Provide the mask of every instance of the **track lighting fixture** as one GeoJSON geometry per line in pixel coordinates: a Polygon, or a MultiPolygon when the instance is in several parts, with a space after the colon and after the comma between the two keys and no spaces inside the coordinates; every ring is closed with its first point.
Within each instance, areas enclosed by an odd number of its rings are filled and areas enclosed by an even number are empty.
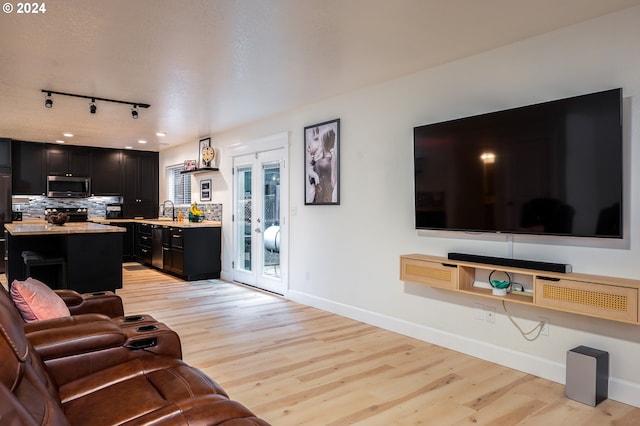
{"type": "Polygon", "coordinates": [[[48,89],[43,89],[42,92],[47,94],[45,101],[45,107],[50,109],[53,105],[52,94],[88,99],[90,99],[90,113],[94,115],[97,111],[96,101],[117,103],[124,104],[132,106],[131,110],[131,114],[133,119],[138,119],[138,108],[149,108],[150,104],[135,102],[124,101],[112,99],[103,98],[60,92],[53,91],[48,89]]]}

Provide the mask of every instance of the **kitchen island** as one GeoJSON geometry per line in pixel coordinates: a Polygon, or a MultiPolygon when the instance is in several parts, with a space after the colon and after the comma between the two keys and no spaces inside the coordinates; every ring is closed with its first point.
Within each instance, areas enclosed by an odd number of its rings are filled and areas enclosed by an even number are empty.
{"type": "Polygon", "coordinates": [[[104,291],[114,291],[122,287],[122,238],[126,229],[119,227],[88,222],[76,223],[67,223],[61,226],[49,224],[43,220],[36,220],[5,224],[7,263],[7,283],[26,278],[22,252],[32,251],[47,255],[64,257],[66,264],[66,282],[59,282],[57,275],[45,270],[44,266],[32,269],[32,275],[38,279],[36,271],[42,268],[40,272],[52,288],[68,288],[82,293],[104,291]]]}

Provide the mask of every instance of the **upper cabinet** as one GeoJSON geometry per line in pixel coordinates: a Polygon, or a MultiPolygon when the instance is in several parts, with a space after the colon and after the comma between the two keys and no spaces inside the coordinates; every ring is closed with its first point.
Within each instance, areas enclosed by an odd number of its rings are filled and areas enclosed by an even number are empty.
{"type": "Polygon", "coordinates": [[[149,218],[153,217],[157,217],[159,201],[158,199],[159,171],[158,152],[126,151],[123,154],[123,216],[128,218],[137,217],[149,218]]]}
{"type": "MultiPolygon", "coordinates": [[[[9,141],[12,171],[12,193],[16,195],[46,195],[46,175],[91,177],[91,193],[96,196],[123,196],[124,217],[129,218],[140,216],[147,218],[158,216],[159,155],[157,152],[135,151],[101,148],[60,146],[51,144],[19,141],[9,141]]],[[[0,169],[2,166],[2,139],[0,139],[0,169]]]]}
{"type": "Polygon", "coordinates": [[[6,138],[0,138],[0,171],[5,172],[10,172],[11,168],[11,160],[12,162],[11,153],[11,140],[6,138]]]}
{"type": "Polygon", "coordinates": [[[123,189],[123,180],[121,174],[117,172],[122,170],[122,152],[119,150],[110,149],[96,148],[91,150],[91,191],[93,195],[100,196],[105,196],[122,195],[123,189]]]}
{"type": "Polygon", "coordinates": [[[47,175],[89,177],[91,172],[90,151],[87,147],[72,147],[53,145],[48,145],[46,149],[47,167],[47,175]]]}
{"type": "Polygon", "coordinates": [[[15,195],[44,195],[46,191],[46,178],[45,157],[46,145],[42,143],[38,143],[17,141],[12,141],[12,148],[11,152],[12,160],[12,193],[15,195]]]}

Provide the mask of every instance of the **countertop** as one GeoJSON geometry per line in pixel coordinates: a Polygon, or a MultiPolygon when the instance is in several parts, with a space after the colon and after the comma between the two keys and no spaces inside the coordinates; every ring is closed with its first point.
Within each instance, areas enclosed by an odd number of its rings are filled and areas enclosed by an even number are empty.
{"type": "Polygon", "coordinates": [[[90,222],[69,222],[61,226],[50,224],[43,220],[29,220],[27,221],[9,223],[5,224],[5,229],[13,236],[38,235],[63,235],[85,233],[115,233],[126,232],[126,228],[101,224],[90,222]]]}
{"type": "Polygon", "coordinates": [[[171,226],[181,228],[198,228],[217,227],[221,227],[221,221],[212,221],[206,220],[202,222],[189,222],[185,220],[181,221],[173,221],[169,218],[159,218],[157,219],[91,219],[93,222],[102,224],[133,223],[143,223],[153,225],[171,226]]]}

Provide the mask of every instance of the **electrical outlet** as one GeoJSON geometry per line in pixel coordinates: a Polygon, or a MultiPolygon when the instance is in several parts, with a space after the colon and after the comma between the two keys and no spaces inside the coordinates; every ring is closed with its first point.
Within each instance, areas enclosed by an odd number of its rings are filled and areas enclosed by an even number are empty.
{"type": "Polygon", "coordinates": [[[485,308],[485,318],[486,322],[491,323],[495,323],[496,317],[496,308],[494,307],[488,306],[486,307],[485,308]]]}
{"type": "Polygon", "coordinates": [[[550,322],[549,318],[543,317],[539,317],[538,319],[539,321],[544,323],[540,332],[540,334],[545,336],[549,336],[550,328],[550,322]]]}
{"type": "Polygon", "coordinates": [[[481,321],[485,319],[484,306],[483,304],[479,303],[474,303],[474,319],[479,320],[481,321]]]}

